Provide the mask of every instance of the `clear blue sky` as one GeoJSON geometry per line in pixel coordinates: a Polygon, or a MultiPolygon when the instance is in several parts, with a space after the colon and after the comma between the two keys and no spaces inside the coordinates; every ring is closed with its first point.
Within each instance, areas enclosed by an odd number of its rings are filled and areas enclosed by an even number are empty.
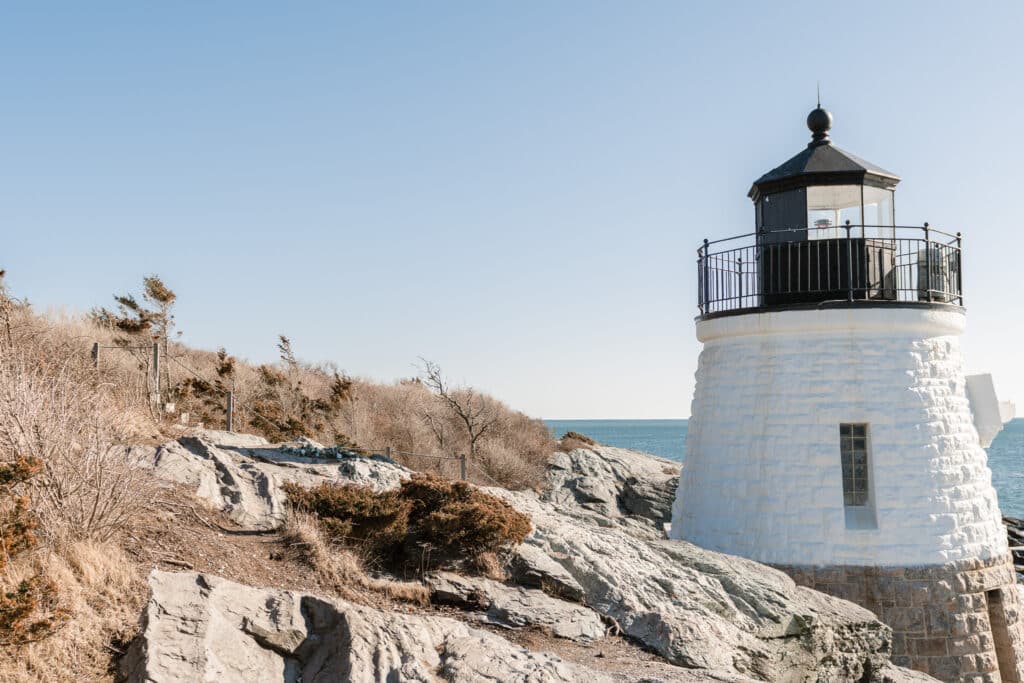
{"type": "Polygon", "coordinates": [[[702,238],[746,232],[754,223],[746,193],[752,180],[803,148],[809,138],[804,123],[820,79],[824,104],[834,112],[836,144],[904,177],[896,198],[897,222],[964,230],[968,370],[992,370],[1000,393],[1024,406],[1024,364],[1020,363],[1024,223],[1020,214],[1024,145],[1021,136],[1024,3],[664,3],[536,2],[246,3],[8,3],[0,11],[0,262],[14,292],[43,307],[86,310],[138,285],[143,274],[158,273],[179,293],[178,321],[187,342],[261,361],[273,359],[275,335],[285,332],[305,360],[332,360],[352,374],[387,380],[410,375],[417,355],[435,359],[452,377],[478,385],[531,414],[546,417],[687,417],[698,348],[694,336],[696,247],[702,238]]]}

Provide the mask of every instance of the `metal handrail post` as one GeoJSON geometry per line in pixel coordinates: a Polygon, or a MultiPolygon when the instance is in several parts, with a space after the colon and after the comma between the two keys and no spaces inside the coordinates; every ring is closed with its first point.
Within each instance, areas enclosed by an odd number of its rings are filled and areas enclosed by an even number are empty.
{"type": "Polygon", "coordinates": [[[710,312],[710,308],[709,303],[710,299],[709,284],[709,265],[708,261],[709,253],[709,241],[706,237],[703,242],[703,251],[701,272],[702,274],[702,286],[703,290],[702,303],[703,305],[702,314],[710,312]]]}
{"type": "Polygon", "coordinates": [[[738,292],[739,308],[743,308],[743,267],[742,269],[743,261],[742,256],[737,258],[738,278],[738,292]]]}
{"type": "Polygon", "coordinates": [[[931,254],[930,241],[929,222],[924,222],[925,250],[926,276],[925,280],[926,288],[926,298],[930,303],[932,300],[932,289],[931,276],[932,272],[931,265],[931,254]]]}
{"type": "Polygon", "coordinates": [[[846,235],[847,257],[847,264],[848,268],[847,277],[848,302],[852,302],[854,298],[853,295],[853,263],[851,233],[851,225],[849,220],[847,220],[845,225],[846,235]]]}
{"type": "Polygon", "coordinates": [[[959,305],[963,306],[962,266],[962,235],[959,231],[956,233],[957,247],[957,291],[959,299],[959,305]]]}

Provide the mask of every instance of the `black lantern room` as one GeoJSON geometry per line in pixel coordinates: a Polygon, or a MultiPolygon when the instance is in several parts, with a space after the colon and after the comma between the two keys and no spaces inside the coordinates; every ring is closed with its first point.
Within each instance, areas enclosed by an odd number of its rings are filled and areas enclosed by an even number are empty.
{"type": "Polygon", "coordinates": [[[851,290],[861,299],[895,299],[892,279],[895,240],[894,193],[899,177],[834,146],[829,135],[832,115],[818,105],[806,118],[813,137],[807,148],[754,182],[749,194],[755,206],[759,268],[764,305],[817,302],[846,297],[851,290]]]}

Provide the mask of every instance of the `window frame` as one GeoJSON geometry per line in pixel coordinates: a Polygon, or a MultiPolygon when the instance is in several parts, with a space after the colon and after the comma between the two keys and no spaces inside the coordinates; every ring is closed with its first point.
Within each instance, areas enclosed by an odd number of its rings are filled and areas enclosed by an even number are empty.
{"type": "Polygon", "coordinates": [[[864,423],[840,423],[840,456],[842,475],[844,506],[855,507],[863,507],[869,504],[871,485],[868,463],[867,431],[868,425],[864,423]]]}
{"type": "Polygon", "coordinates": [[[844,513],[847,529],[877,529],[877,522],[875,512],[875,483],[873,473],[873,464],[870,422],[844,422],[839,424],[840,480],[844,513]]]}

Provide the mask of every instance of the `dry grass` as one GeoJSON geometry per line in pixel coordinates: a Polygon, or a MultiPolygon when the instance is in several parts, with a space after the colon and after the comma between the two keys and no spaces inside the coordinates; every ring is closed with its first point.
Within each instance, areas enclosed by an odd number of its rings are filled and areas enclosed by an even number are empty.
{"type": "MultiPolygon", "coordinates": [[[[336,420],[336,429],[364,447],[375,448],[392,447],[403,464],[413,469],[432,472],[448,478],[458,478],[459,472],[457,460],[441,461],[406,454],[443,455],[469,454],[469,439],[459,421],[429,389],[417,381],[407,380],[388,385],[355,379],[351,390],[352,400],[347,403],[336,420]]],[[[469,480],[484,485],[499,485],[512,489],[535,488],[542,484],[546,465],[555,444],[544,422],[514,410],[492,397],[482,396],[498,417],[490,431],[479,441],[475,457],[470,459],[468,470],[469,480]]]]}
{"type": "MultiPolygon", "coordinates": [[[[0,573],[0,591],[9,591],[23,579],[38,575],[56,585],[55,600],[64,618],[55,633],[35,642],[0,649],[0,681],[51,681],[110,680],[110,663],[123,642],[133,635],[147,592],[143,576],[150,568],[174,559],[165,544],[173,541],[186,566],[230,575],[237,580],[272,582],[284,571],[295,588],[327,587],[352,600],[365,603],[367,595],[419,604],[427,604],[429,591],[420,584],[377,579],[366,573],[368,558],[327,542],[320,528],[307,517],[296,516],[289,525],[284,546],[296,562],[274,561],[250,537],[223,537],[202,524],[192,528],[168,510],[156,511],[153,475],[134,461],[126,444],[156,443],[181,431],[180,414],[162,413],[152,396],[150,340],[139,339],[139,348],[116,348],[115,335],[79,317],[58,314],[40,315],[8,297],[0,281],[0,464],[17,462],[20,457],[38,458],[43,470],[13,493],[28,496],[38,520],[39,547],[21,555],[0,573]],[[223,566],[227,545],[260,571],[239,577],[223,566]],[[101,347],[96,364],[91,355],[94,342],[101,347]],[[307,586],[308,566],[315,574],[307,586]]],[[[429,389],[414,380],[387,385],[353,379],[342,400],[336,400],[337,374],[332,367],[297,363],[275,367],[297,391],[280,391],[284,414],[313,405],[324,420],[304,427],[319,441],[334,442],[345,437],[368,448],[392,447],[395,451],[442,455],[470,452],[464,434],[429,389]]],[[[484,484],[496,481],[515,488],[539,485],[553,443],[543,424],[488,398],[500,416],[470,464],[470,477],[484,484]]],[[[260,400],[274,400],[259,366],[237,361],[230,385],[237,401],[236,428],[243,431],[257,424],[254,408],[260,400]]],[[[179,386],[195,373],[212,379],[223,357],[171,342],[160,379],[164,388],[179,386]]],[[[430,469],[446,477],[458,477],[458,465],[399,453],[398,458],[414,469],[430,469]]],[[[493,548],[476,548],[480,572],[494,570],[493,548]]],[[[452,512],[461,519],[484,513],[471,500],[452,512]]],[[[218,419],[217,409],[206,402],[205,419],[218,419]]],[[[500,526],[509,520],[489,519],[500,526]]]]}
{"type": "Polygon", "coordinates": [[[138,371],[116,370],[108,377],[100,377],[90,363],[88,352],[91,342],[79,322],[62,318],[44,319],[6,299],[2,307],[7,314],[0,343],[0,464],[10,464],[29,457],[41,470],[13,492],[29,499],[39,542],[37,549],[19,556],[0,574],[0,590],[7,593],[32,576],[54,587],[47,606],[51,614],[60,614],[55,631],[35,641],[2,649],[0,653],[0,680],[94,680],[106,676],[112,653],[111,643],[133,630],[145,591],[135,565],[111,539],[129,531],[137,517],[144,515],[153,490],[152,477],[138,466],[121,445],[152,435],[152,422],[139,405],[139,390],[132,380],[138,371]]]}
{"type": "Polygon", "coordinates": [[[421,583],[379,579],[368,576],[360,559],[352,549],[330,543],[325,537],[316,517],[308,513],[295,510],[288,516],[281,540],[286,552],[292,559],[302,562],[314,570],[320,583],[330,588],[343,598],[359,601],[365,596],[358,595],[358,589],[367,590],[380,594],[390,599],[424,606],[429,604],[429,589],[421,583]]]}
{"type": "MultiPolygon", "coordinates": [[[[347,440],[368,449],[392,448],[402,465],[450,478],[459,477],[459,462],[410,455],[453,456],[471,451],[465,429],[437,396],[415,378],[387,384],[353,377],[345,398],[327,411],[308,408],[330,404],[338,370],[332,365],[300,362],[260,366],[236,359],[232,378],[226,382],[235,395],[235,430],[265,435],[273,441],[298,432],[330,445],[347,440]],[[289,385],[268,387],[267,376],[283,377],[289,385]],[[308,421],[298,426],[288,421],[305,413],[308,421]]],[[[118,411],[126,431],[134,432],[134,442],[151,442],[180,430],[183,413],[188,414],[188,425],[223,428],[223,411],[216,404],[217,396],[201,398],[177,394],[175,412],[160,414],[149,404],[151,350],[114,348],[116,335],[76,316],[57,314],[41,316],[21,308],[12,315],[14,336],[22,345],[29,340],[42,353],[33,353],[33,360],[56,359],[86,379],[89,387],[103,394],[118,411]],[[93,342],[100,343],[99,361],[94,370],[90,356],[93,342]]],[[[469,480],[485,485],[501,485],[514,490],[542,486],[545,465],[556,444],[543,422],[515,410],[491,396],[477,394],[499,418],[477,445],[476,456],[469,461],[469,480]]],[[[198,375],[214,385],[222,359],[216,353],[170,342],[168,351],[170,358],[163,361],[164,386],[183,387],[198,375]]],[[[137,345],[145,347],[152,341],[144,338],[137,345]]]]}
{"type": "Polygon", "coordinates": [[[107,679],[116,643],[126,642],[132,635],[145,599],[146,587],[134,562],[114,543],[83,541],[68,545],[59,552],[51,550],[38,553],[1,581],[5,590],[22,577],[37,572],[59,586],[59,606],[68,614],[64,624],[47,638],[21,646],[0,649],[0,681],[75,681],[107,679]]]}
{"type": "Polygon", "coordinates": [[[117,401],[94,385],[86,373],[72,363],[40,363],[43,348],[27,343],[5,352],[0,362],[0,462],[12,462],[20,456],[32,457],[42,463],[42,472],[30,482],[34,509],[40,520],[40,532],[58,544],[83,538],[105,540],[129,523],[145,508],[153,493],[151,478],[123,445],[135,434],[117,401]]]}

